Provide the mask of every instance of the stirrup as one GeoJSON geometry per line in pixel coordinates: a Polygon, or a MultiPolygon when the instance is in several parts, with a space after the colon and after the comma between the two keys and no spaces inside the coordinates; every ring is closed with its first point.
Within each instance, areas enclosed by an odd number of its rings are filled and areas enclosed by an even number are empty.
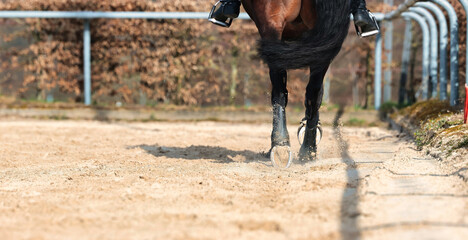
{"type": "Polygon", "coordinates": [[[355,24],[355,28],[358,36],[361,38],[369,37],[377,34],[380,32],[380,28],[376,18],[375,15],[368,10],[367,11],[372,22],[372,23],[376,29],[368,31],[366,31],[365,27],[360,27],[355,24]]]}
{"type": "Polygon", "coordinates": [[[216,11],[218,6],[223,2],[219,1],[213,6],[213,7],[209,15],[208,20],[214,24],[219,26],[228,28],[231,26],[233,19],[234,18],[226,18],[226,20],[225,21],[221,21],[214,18],[213,16],[215,12],[216,11]]]}

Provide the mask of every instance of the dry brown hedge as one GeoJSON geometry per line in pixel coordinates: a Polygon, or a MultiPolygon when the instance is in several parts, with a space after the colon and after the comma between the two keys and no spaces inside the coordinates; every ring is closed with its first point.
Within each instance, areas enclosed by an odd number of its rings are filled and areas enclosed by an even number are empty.
{"type": "MultiPolygon", "coordinates": [[[[229,30],[216,27],[205,20],[184,20],[98,19],[91,22],[92,48],[92,77],[93,101],[99,104],[120,101],[131,104],[141,102],[168,102],[176,104],[226,104],[242,100],[237,97],[236,93],[244,90],[244,82],[248,82],[250,88],[267,90],[269,83],[265,81],[267,72],[256,56],[255,45],[258,35],[254,24],[238,21],[229,30]]],[[[9,34],[3,34],[5,41],[26,38],[29,43],[26,47],[20,48],[12,47],[2,50],[2,55],[9,61],[1,66],[3,71],[24,70],[24,80],[19,91],[24,94],[33,90],[40,96],[54,89],[58,89],[74,101],[80,101],[82,86],[82,41],[83,21],[62,19],[28,19],[26,20],[2,20],[3,24],[24,27],[9,34]]],[[[35,0],[25,1],[8,0],[0,2],[0,9],[7,10],[120,11],[208,11],[212,1],[164,0],[155,1],[133,0],[35,0]]]]}

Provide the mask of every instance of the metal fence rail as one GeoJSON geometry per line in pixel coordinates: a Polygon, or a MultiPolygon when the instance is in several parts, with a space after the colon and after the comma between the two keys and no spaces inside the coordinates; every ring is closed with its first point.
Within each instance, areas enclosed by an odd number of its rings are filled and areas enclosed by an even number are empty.
{"type": "MultiPolygon", "coordinates": [[[[0,18],[41,18],[82,19],[207,19],[209,12],[110,12],[88,11],[0,11],[0,18]]],[[[241,13],[238,19],[250,19],[246,13],[241,13]]]]}
{"type": "MultiPolygon", "coordinates": [[[[453,6],[446,0],[429,0],[425,1],[415,0],[407,0],[398,6],[397,9],[384,15],[383,20],[385,22],[392,21],[397,18],[402,17],[408,21],[410,19],[419,23],[423,33],[423,83],[420,92],[423,100],[427,100],[430,97],[435,99],[438,95],[441,100],[447,100],[447,71],[446,66],[449,59],[450,63],[450,103],[453,107],[459,103],[459,61],[458,56],[459,50],[458,21],[456,13],[453,6]],[[450,59],[447,58],[447,46],[448,40],[447,25],[447,21],[441,9],[443,9],[448,13],[450,34],[450,59]],[[437,31],[437,24],[440,31],[437,31]],[[436,65],[440,63],[439,67],[436,65]],[[430,77],[430,83],[428,77],[430,77]]],[[[404,101],[406,79],[408,75],[408,61],[410,53],[410,46],[412,40],[410,23],[407,22],[407,27],[405,33],[402,64],[399,95],[399,102],[401,105],[404,101]]],[[[381,45],[381,38],[380,34],[376,39],[376,46],[375,83],[379,88],[376,87],[375,92],[376,103],[374,108],[379,109],[381,105],[381,70],[382,66],[381,45]]],[[[468,104],[468,74],[466,74],[465,85],[465,123],[467,122],[468,104]]],[[[464,6],[465,13],[468,13],[468,0],[458,0],[464,6]]],[[[468,72],[468,60],[465,67],[468,72]]],[[[468,58],[468,48],[466,48],[466,55],[468,58]]],[[[384,89],[384,93],[390,90],[384,89]]],[[[468,30],[467,32],[467,42],[468,40],[468,30]]]]}
{"type": "MultiPolygon", "coordinates": [[[[459,96],[459,86],[458,75],[459,65],[458,54],[459,50],[458,33],[458,21],[456,13],[452,5],[446,0],[431,0],[427,1],[411,0],[406,0],[403,4],[399,5],[397,9],[384,15],[383,21],[392,21],[397,18],[402,17],[406,19],[411,19],[418,22],[423,32],[423,82],[421,92],[422,99],[434,98],[438,95],[441,100],[447,100],[447,83],[446,79],[447,71],[446,66],[447,60],[447,45],[448,41],[447,26],[447,21],[441,9],[444,9],[448,13],[450,33],[450,84],[451,88],[450,97],[450,104],[453,106],[458,104],[459,96]],[[431,42],[429,47],[427,43],[427,37],[431,42]],[[427,80],[429,67],[429,72],[430,82],[427,80]],[[430,58],[430,64],[426,63],[430,58]],[[436,66],[440,61],[440,67],[436,66]],[[437,24],[440,31],[437,31],[437,24]],[[440,86],[440,91],[437,90],[440,86]]],[[[402,78],[407,76],[408,63],[402,64],[402,78]]],[[[464,7],[465,11],[468,11],[468,0],[458,0],[464,7]]],[[[409,47],[404,47],[403,51],[406,60],[410,53],[409,47]]],[[[406,36],[404,45],[407,46],[413,37],[406,36]]],[[[381,64],[376,63],[376,74],[381,72],[381,64]]],[[[400,85],[400,93],[405,93],[404,89],[405,85],[400,85]]],[[[404,97],[399,96],[399,103],[404,103],[404,97]]],[[[382,56],[378,55],[375,62],[380,62],[382,56]]],[[[468,74],[466,77],[466,88],[468,93],[468,74]]],[[[376,82],[381,81],[381,77],[379,74],[376,78],[376,82]]],[[[375,95],[380,95],[382,90],[376,90],[375,95]]],[[[411,35],[411,31],[406,31],[405,35],[411,35]]],[[[401,79],[400,83],[406,83],[406,79],[401,79]]],[[[381,101],[374,107],[380,108],[381,101]]],[[[380,37],[378,37],[375,44],[379,44],[380,37]]],[[[466,110],[468,110],[468,103],[466,103],[466,110]]],[[[468,47],[466,53],[468,57],[468,47]]],[[[468,61],[466,67],[468,71],[468,61]]]]}

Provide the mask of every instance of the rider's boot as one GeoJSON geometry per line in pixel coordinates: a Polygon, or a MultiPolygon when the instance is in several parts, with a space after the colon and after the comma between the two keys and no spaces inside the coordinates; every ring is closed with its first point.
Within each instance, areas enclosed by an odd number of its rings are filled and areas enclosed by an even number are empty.
{"type": "Polygon", "coordinates": [[[379,33],[379,27],[374,15],[366,8],[366,4],[365,0],[353,0],[352,5],[352,12],[356,29],[357,32],[360,37],[367,37],[375,35],[379,33]]]}
{"type": "Polygon", "coordinates": [[[231,23],[232,23],[233,19],[238,17],[240,13],[240,9],[241,1],[239,0],[221,0],[215,4],[212,9],[210,13],[209,20],[210,21],[215,24],[224,27],[230,27],[231,23]]]}

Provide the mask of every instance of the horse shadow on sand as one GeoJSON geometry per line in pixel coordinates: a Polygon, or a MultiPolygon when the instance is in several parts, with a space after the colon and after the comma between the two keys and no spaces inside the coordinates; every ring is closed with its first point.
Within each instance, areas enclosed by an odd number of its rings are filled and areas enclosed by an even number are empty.
{"type": "Polygon", "coordinates": [[[155,145],[148,145],[144,144],[142,145],[130,146],[126,149],[144,149],[147,153],[157,157],[163,157],[190,160],[203,160],[212,161],[216,163],[223,163],[225,164],[237,162],[245,163],[256,162],[264,163],[270,160],[265,152],[256,152],[248,150],[237,151],[217,146],[203,146],[201,145],[185,147],[171,147],[155,145]]]}

